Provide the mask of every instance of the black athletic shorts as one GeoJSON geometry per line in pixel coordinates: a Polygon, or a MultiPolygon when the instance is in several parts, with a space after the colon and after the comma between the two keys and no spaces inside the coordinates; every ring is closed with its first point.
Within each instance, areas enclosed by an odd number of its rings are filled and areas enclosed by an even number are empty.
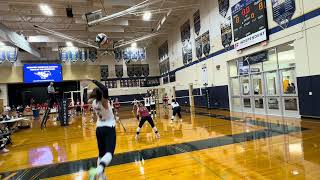
{"type": "Polygon", "coordinates": [[[108,152],[112,154],[113,157],[116,145],[116,132],[115,127],[110,127],[104,126],[102,127],[97,127],[96,130],[96,135],[99,152],[99,157],[101,158],[108,152]]]}

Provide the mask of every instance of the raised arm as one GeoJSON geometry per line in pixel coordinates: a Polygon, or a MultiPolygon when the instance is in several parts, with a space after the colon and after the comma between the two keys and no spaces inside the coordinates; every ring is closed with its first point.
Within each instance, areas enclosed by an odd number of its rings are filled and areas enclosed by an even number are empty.
{"type": "Polygon", "coordinates": [[[108,88],[104,85],[98,81],[96,80],[91,80],[102,92],[103,93],[103,97],[104,99],[108,99],[109,97],[108,92],[108,88]]]}

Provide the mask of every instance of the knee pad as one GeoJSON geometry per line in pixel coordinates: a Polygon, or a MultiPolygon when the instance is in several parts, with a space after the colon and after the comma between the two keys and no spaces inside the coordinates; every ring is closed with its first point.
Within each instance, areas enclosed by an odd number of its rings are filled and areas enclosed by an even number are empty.
{"type": "Polygon", "coordinates": [[[99,166],[100,165],[102,165],[104,167],[108,166],[112,159],[112,154],[109,152],[107,152],[100,160],[99,166]]]}

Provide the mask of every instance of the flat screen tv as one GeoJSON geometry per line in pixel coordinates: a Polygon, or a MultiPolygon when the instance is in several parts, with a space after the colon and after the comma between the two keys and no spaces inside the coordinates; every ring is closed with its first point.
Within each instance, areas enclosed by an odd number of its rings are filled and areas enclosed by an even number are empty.
{"type": "Polygon", "coordinates": [[[23,68],[24,76],[24,83],[33,83],[52,82],[60,82],[63,80],[62,75],[62,68],[60,64],[25,64],[23,68]]]}

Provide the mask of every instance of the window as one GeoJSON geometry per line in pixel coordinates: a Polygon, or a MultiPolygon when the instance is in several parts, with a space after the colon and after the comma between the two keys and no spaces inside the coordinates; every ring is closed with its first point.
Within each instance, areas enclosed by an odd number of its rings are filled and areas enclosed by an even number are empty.
{"type": "Polygon", "coordinates": [[[283,45],[278,47],[277,49],[278,57],[279,69],[295,67],[295,58],[294,49],[292,45],[288,44],[287,45],[283,45]]]}
{"type": "Polygon", "coordinates": [[[254,95],[262,95],[263,93],[262,78],[261,74],[257,74],[259,75],[252,75],[252,82],[254,95]]]}
{"type": "Polygon", "coordinates": [[[239,78],[235,77],[236,78],[231,78],[231,84],[232,96],[239,96],[240,94],[240,89],[239,78]]]}
{"type": "Polygon", "coordinates": [[[237,62],[235,59],[234,61],[230,61],[229,64],[230,77],[233,77],[238,75],[237,62]]]}
{"type": "Polygon", "coordinates": [[[294,111],[298,111],[297,98],[284,98],[284,100],[285,110],[294,111]]]}
{"type": "Polygon", "coordinates": [[[264,105],[263,98],[255,98],[255,108],[259,109],[263,109],[264,107],[264,105]]]}
{"type": "Polygon", "coordinates": [[[251,108],[251,99],[249,98],[244,98],[243,101],[245,109],[246,108],[251,108]]]}
{"type": "Polygon", "coordinates": [[[268,101],[268,105],[269,109],[273,109],[278,110],[279,108],[279,102],[277,98],[269,98],[268,101]]]}
{"type": "Polygon", "coordinates": [[[232,107],[236,109],[241,109],[241,102],[240,98],[232,98],[232,107]]]}
{"type": "Polygon", "coordinates": [[[283,94],[296,94],[296,84],[295,79],[296,79],[295,75],[295,71],[292,69],[288,70],[282,71],[282,80],[283,90],[283,94]]]}
{"type": "Polygon", "coordinates": [[[244,95],[250,95],[250,91],[249,78],[248,76],[244,76],[246,77],[241,77],[242,89],[243,96],[244,95]]]}
{"type": "Polygon", "coordinates": [[[249,72],[249,65],[247,61],[245,60],[240,60],[239,59],[238,64],[239,75],[247,75],[249,72]]]}
{"type": "Polygon", "coordinates": [[[278,94],[277,85],[277,72],[275,71],[267,73],[266,72],[266,77],[267,91],[267,95],[276,95],[278,94]]]}
{"type": "Polygon", "coordinates": [[[268,60],[264,62],[263,63],[263,70],[265,71],[276,70],[278,68],[277,57],[276,50],[274,49],[272,49],[268,51],[268,60]]]}

